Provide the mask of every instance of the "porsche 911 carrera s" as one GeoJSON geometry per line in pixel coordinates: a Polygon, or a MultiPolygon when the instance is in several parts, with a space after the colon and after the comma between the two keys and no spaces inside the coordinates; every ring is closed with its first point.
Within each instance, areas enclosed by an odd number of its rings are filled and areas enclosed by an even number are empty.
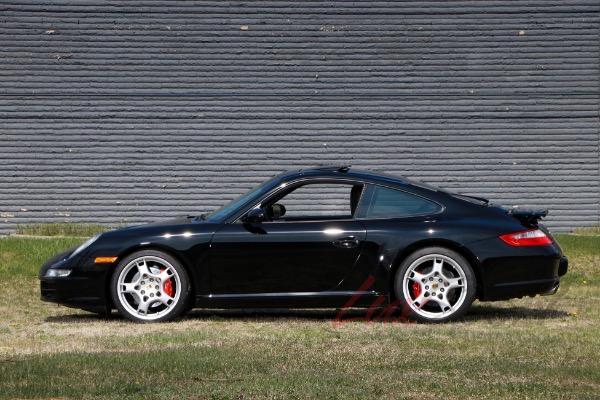
{"type": "Polygon", "coordinates": [[[547,229],[539,223],[548,211],[500,207],[482,198],[456,194],[401,177],[336,166],[290,171],[278,175],[212,213],[110,231],[93,237],[78,247],[57,255],[43,265],[40,271],[41,299],[95,312],[108,312],[116,308],[121,315],[134,321],[154,322],[174,319],[194,307],[226,308],[257,307],[299,308],[320,307],[341,307],[351,299],[353,307],[370,307],[377,298],[385,298],[385,304],[397,304],[412,319],[428,322],[441,322],[458,318],[466,313],[474,300],[489,301],[555,293],[568,267],[567,259],[547,229]]]}

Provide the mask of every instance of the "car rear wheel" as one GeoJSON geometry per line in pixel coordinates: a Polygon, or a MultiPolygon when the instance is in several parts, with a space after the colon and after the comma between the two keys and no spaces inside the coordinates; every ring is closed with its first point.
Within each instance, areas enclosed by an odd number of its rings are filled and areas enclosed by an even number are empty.
{"type": "Polygon", "coordinates": [[[460,317],[469,309],[475,297],[476,291],[476,280],[472,268],[466,259],[455,251],[441,247],[427,247],[414,252],[403,261],[398,270],[395,281],[395,294],[401,305],[404,313],[410,318],[426,322],[443,322],[460,317]]]}
{"type": "Polygon", "coordinates": [[[191,291],[189,279],[185,270],[178,261],[166,253],[152,250],[147,250],[134,253],[123,259],[119,264],[114,272],[111,282],[111,292],[114,303],[120,314],[129,319],[138,322],[158,322],[171,320],[179,316],[186,311],[191,291]]]}

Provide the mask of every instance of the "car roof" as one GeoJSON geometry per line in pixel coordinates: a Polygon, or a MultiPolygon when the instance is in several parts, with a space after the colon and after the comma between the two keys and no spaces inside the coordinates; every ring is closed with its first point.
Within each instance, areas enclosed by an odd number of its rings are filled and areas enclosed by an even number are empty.
{"type": "Polygon", "coordinates": [[[384,184],[407,185],[416,187],[432,191],[439,192],[441,189],[401,176],[391,175],[386,173],[362,169],[356,169],[346,165],[334,165],[330,166],[323,166],[287,171],[279,175],[282,181],[289,181],[294,179],[303,177],[324,178],[345,178],[384,184]]]}

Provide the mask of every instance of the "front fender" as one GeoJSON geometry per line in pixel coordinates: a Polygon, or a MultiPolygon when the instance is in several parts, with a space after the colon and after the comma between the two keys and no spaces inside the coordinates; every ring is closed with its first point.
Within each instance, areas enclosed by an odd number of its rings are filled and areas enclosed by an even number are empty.
{"type": "Polygon", "coordinates": [[[165,252],[178,260],[187,271],[196,294],[209,293],[209,281],[208,270],[205,266],[212,237],[214,232],[198,229],[194,231],[188,226],[182,227],[174,227],[147,233],[127,231],[114,231],[103,235],[86,251],[84,265],[93,266],[104,271],[104,283],[107,288],[113,271],[121,260],[128,255],[140,250],[151,249],[165,252]],[[117,257],[115,262],[107,264],[95,264],[94,260],[98,257],[117,257]]]}

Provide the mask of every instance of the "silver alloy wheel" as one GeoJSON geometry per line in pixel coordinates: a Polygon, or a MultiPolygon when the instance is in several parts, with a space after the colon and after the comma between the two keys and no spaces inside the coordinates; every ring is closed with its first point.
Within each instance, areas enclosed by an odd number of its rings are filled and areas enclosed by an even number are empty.
{"type": "Polygon", "coordinates": [[[412,262],[404,275],[402,284],[405,301],[416,314],[429,319],[442,319],[448,317],[458,310],[464,302],[467,294],[467,281],[465,273],[460,264],[448,256],[439,254],[428,254],[412,262]]]}
{"type": "Polygon", "coordinates": [[[177,305],[181,292],[181,284],[179,276],[176,270],[169,262],[162,258],[154,256],[141,256],[128,263],[119,275],[117,283],[118,299],[127,312],[138,319],[147,320],[155,320],[167,314],[177,305]]]}

